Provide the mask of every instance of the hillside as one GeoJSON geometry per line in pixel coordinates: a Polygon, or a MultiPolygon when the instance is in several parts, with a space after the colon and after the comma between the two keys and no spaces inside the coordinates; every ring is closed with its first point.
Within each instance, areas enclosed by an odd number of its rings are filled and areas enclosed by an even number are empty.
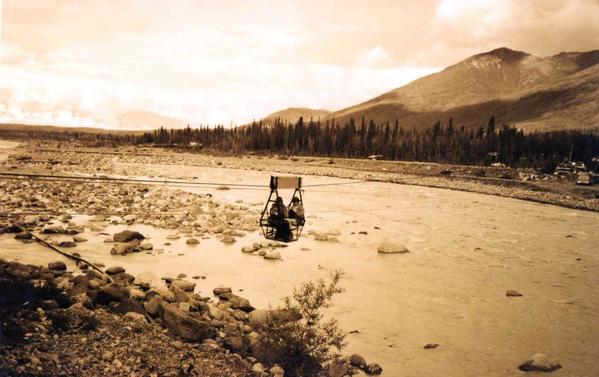
{"type": "Polygon", "coordinates": [[[286,123],[296,123],[300,117],[307,121],[311,118],[315,120],[319,119],[323,119],[331,115],[333,113],[327,110],[304,108],[288,108],[268,115],[262,119],[263,124],[270,125],[275,122],[277,118],[286,123]]]}
{"type": "Polygon", "coordinates": [[[343,123],[351,117],[357,120],[363,117],[380,122],[399,120],[403,126],[409,128],[429,126],[436,121],[453,117],[456,124],[473,127],[483,124],[494,114],[501,122],[512,123],[526,130],[591,129],[599,127],[599,73],[599,50],[579,53],[563,53],[543,58],[505,48],[501,48],[486,53],[475,55],[434,74],[429,75],[363,103],[334,112],[334,117],[343,123]]]}

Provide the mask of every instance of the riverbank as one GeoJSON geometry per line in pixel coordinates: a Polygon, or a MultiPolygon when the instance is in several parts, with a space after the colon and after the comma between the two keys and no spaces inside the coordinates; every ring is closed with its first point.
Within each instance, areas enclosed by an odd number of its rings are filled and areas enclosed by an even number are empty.
{"type": "MultiPolygon", "coordinates": [[[[486,194],[592,211],[599,211],[599,187],[577,187],[574,182],[539,173],[531,169],[521,169],[448,165],[432,163],[309,157],[287,157],[281,158],[252,155],[231,157],[221,155],[217,156],[164,149],[143,147],[138,148],[128,147],[110,148],[104,147],[92,148],[73,145],[39,144],[35,142],[23,143],[18,152],[3,165],[3,170],[50,170],[55,173],[77,172],[130,175],[126,165],[133,164],[175,166],[180,165],[264,171],[298,175],[325,176],[347,179],[431,187],[486,194]]],[[[174,172],[165,171],[155,174],[142,168],[136,175],[150,175],[160,178],[182,178],[174,172]]]]}

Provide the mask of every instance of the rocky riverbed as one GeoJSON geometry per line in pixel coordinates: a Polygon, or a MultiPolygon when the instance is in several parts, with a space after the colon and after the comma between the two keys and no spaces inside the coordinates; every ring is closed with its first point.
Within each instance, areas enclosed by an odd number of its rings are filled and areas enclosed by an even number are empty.
{"type": "Polygon", "coordinates": [[[190,178],[176,173],[176,169],[167,169],[157,172],[151,168],[152,165],[217,167],[261,171],[275,171],[288,174],[337,177],[348,179],[425,186],[480,193],[520,199],[572,208],[599,211],[599,189],[574,186],[574,182],[556,178],[552,175],[541,174],[531,169],[519,169],[447,165],[432,163],[316,158],[311,157],[273,158],[258,156],[241,156],[233,157],[171,151],[152,148],[121,147],[117,148],[91,148],[79,147],[75,144],[62,145],[33,143],[21,144],[19,152],[4,163],[4,168],[51,171],[57,173],[74,172],[92,174],[101,173],[129,176],[132,171],[132,164],[136,164],[135,175],[165,178],[190,178]],[[146,167],[139,168],[138,163],[146,167]]]}
{"type": "MultiPolygon", "coordinates": [[[[277,307],[280,298],[289,294],[298,283],[323,276],[336,267],[347,271],[343,284],[347,292],[337,298],[330,312],[349,333],[347,354],[360,354],[384,367],[383,376],[469,375],[472,370],[491,376],[510,376],[527,373],[525,362],[561,365],[551,375],[592,375],[599,365],[596,353],[599,304],[594,293],[599,273],[599,261],[595,252],[599,240],[596,230],[598,214],[486,195],[380,182],[357,183],[321,176],[305,176],[305,184],[343,184],[336,186],[306,187],[304,195],[308,221],[300,241],[284,247],[264,246],[279,253],[281,260],[265,260],[256,221],[268,190],[218,190],[214,187],[163,187],[156,185],[100,185],[73,183],[56,184],[51,182],[3,180],[2,198],[16,197],[7,205],[8,220],[37,220],[32,231],[50,242],[69,236],[76,246],[62,249],[106,266],[121,266],[134,277],[149,271],[163,284],[159,277],[176,278],[182,272],[196,286],[194,293],[212,297],[213,288],[223,284],[258,308],[277,307]],[[120,242],[113,237],[124,230],[139,231],[145,238],[124,255],[110,253],[120,242]],[[68,197],[83,198],[89,194],[98,200],[82,205],[68,197]],[[239,214],[230,221],[218,220],[223,211],[239,214]],[[44,233],[44,227],[63,227],[63,234],[44,233]],[[166,208],[154,204],[163,195],[168,198],[166,208]],[[221,241],[227,233],[236,240],[235,244],[221,241]],[[189,213],[198,204],[203,212],[189,213]],[[192,237],[200,244],[187,244],[192,237]]],[[[79,153],[52,154],[57,162],[37,154],[30,159],[17,157],[29,149],[12,150],[3,164],[8,170],[93,175],[120,175],[218,182],[235,182],[266,185],[271,170],[280,170],[268,160],[251,158],[263,172],[222,168],[234,163],[242,167],[246,158],[198,157],[172,153],[162,156],[79,153]]],[[[0,235],[0,255],[11,261],[46,266],[58,256],[36,243],[15,239],[15,234],[0,235]]],[[[71,261],[64,260],[70,271],[77,268],[71,261]]],[[[300,161],[281,160],[283,164],[296,164],[300,161]]]]}

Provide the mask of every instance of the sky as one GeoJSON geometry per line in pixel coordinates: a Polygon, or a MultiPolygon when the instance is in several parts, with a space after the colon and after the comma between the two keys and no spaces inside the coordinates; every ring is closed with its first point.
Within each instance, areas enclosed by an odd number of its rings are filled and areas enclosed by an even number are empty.
{"type": "Polygon", "coordinates": [[[171,117],[191,126],[222,124],[226,126],[246,123],[287,107],[304,107],[338,110],[364,101],[475,54],[503,46],[544,57],[564,51],[585,51],[599,48],[599,0],[363,0],[229,1],[175,0],[0,0],[0,122],[117,128],[139,127],[139,120],[150,129],[159,121],[169,126],[171,117]]]}

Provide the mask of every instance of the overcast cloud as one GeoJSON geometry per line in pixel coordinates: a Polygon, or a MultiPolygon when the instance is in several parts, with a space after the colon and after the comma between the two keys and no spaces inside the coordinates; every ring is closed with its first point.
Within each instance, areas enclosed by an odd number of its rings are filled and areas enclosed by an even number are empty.
{"type": "Polygon", "coordinates": [[[361,102],[477,53],[503,46],[543,56],[566,51],[599,49],[599,0],[529,0],[355,1],[275,1],[105,0],[3,0],[0,54],[0,121],[70,125],[88,125],[117,128],[120,115],[133,111],[146,111],[181,119],[193,125],[244,123],[287,107],[296,106],[335,110],[361,102]]]}

